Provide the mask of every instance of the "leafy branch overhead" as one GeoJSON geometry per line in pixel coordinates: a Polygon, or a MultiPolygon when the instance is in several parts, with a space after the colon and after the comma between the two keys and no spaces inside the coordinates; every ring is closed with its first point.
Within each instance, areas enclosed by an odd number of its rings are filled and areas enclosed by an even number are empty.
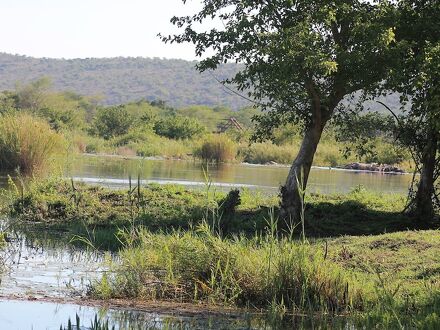
{"type": "Polygon", "coordinates": [[[223,63],[234,61],[243,64],[242,69],[234,76],[224,80],[224,83],[233,84],[242,92],[246,91],[249,97],[262,102],[266,109],[276,110],[277,114],[271,113],[271,120],[260,119],[266,125],[278,126],[286,121],[311,120],[311,103],[319,103],[324,116],[328,117],[344,96],[377,83],[388,66],[384,65],[392,54],[388,52],[388,47],[394,40],[392,8],[384,2],[372,1],[290,1],[286,0],[266,1],[251,1],[223,0],[221,1],[204,1],[204,8],[194,16],[174,17],[171,22],[184,30],[183,34],[161,37],[166,42],[189,42],[195,44],[197,56],[214,53],[201,61],[197,66],[200,71],[216,69],[223,63]],[[214,28],[200,33],[200,23],[212,21],[221,23],[222,28],[214,28]]]}

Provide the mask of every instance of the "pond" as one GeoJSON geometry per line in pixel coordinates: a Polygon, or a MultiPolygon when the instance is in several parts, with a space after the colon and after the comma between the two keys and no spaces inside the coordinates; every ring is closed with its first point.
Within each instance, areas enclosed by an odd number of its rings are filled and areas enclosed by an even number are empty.
{"type": "MultiPolygon", "coordinates": [[[[139,176],[143,183],[167,183],[180,184],[190,187],[203,187],[206,182],[206,174],[201,163],[195,161],[128,159],[117,157],[82,156],[74,160],[70,165],[65,175],[86,182],[103,184],[109,186],[116,186],[127,185],[130,174],[134,181],[139,176]]],[[[380,192],[406,193],[413,175],[405,174],[384,174],[326,168],[318,168],[314,167],[311,172],[308,186],[308,190],[312,192],[329,193],[346,193],[358,185],[362,185],[370,190],[380,192]]],[[[280,185],[284,183],[289,170],[289,166],[238,164],[220,164],[208,166],[208,174],[214,186],[227,190],[234,186],[260,190],[272,193],[277,193],[280,185]]]]}

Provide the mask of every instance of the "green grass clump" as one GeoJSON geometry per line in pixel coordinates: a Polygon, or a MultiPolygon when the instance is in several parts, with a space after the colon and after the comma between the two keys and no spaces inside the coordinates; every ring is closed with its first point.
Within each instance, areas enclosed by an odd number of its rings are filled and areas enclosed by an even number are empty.
{"type": "Polygon", "coordinates": [[[235,158],[237,153],[237,149],[236,145],[227,135],[223,134],[213,134],[204,139],[200,147],[195,151],[195,155],[205,161],[212,162],[220,162],[233,161],[235,158]]]}
{"type": "Polygon", "coordinates": [[[286,146],[288,145],[280,146],[276,145],[270,142],[265,142],[263,143],[256,143],[240,148],[240,155],[244,162],[250,163],[263,164],[274,162],[282,164],[287,164],[292,162],[296,155],[299,149],[298,146],[286,146]]]}
{"type": "Polygon", "coordinates": [[[304,243],[284,237],[276,237],[273,224],[265,234],[248,238],[237,236],[231,239],[225,239],[214,234],[205,223],[195,229],[156,234],[144,229],[123,232],[119,235],[126,244],[119,254],[119,259],[110,265],[110,271],[99,281],[94,283],[90,293],[96,297],[106,299],[111,298],[162,299],[183,302],[203,302],[225,306],[256,308],[283,317],[306,312],[311,318],[316,312],[333,315],[345,315],[347,324],[362,328],[396,329],[405,328],[437,329],[440,324],[438,309],[440,305],[440,262],[437,256],[440,251],[440,231],[411,231],[363,237],[347,236],[324,241],[319,240],[304,243]]]}
{"type": "Polygon", "coordinates": [[[118,255],[122,263],[114,265],[114,273],[106,275],[103,280],[94,286],[93,294],[99,297],[125,297],[151,299],[170,299],[182,301],[207,301],[212,303],[239,306],[249,306],[269,309],[276,304],[292,312],[307,309],[334,312],[341,312],[353,306],[362,304],[362,299],[357,288],[352,287],[351,279],[346,274],[342,274],[338,268],[324,260],[323,251],[314,251],[307,245],[300,244],[285,238],[279,240],[274,236],[258,236],[251,238],[237,237],[231,240],[221,238],[213,234],[207,225],[200,225],[197,229],[184,232],[179,231],[168,234],[153,234],[146,230],[125,233],[125,240],[131,243],[118,255]]]}
{"type": "Polygon", "coordinates": [[[65,151],[65,142],[63,137],[51,129],[48,123],[44,121],[27,114],[8,114],[0,116],[0,169],[9,171],[19,169],[22,174],[29,175],[41,174],[42,172],[50,170],[53,166],[56,156],[65,151]]]}
{"type": "MultiPolygon", "coordinates": [[[[206,216],[207,208],[214,208],[219,221],[219,225],[224,235],[233,235],[239,233],[251,234],[264,231],[266,226],[265,218],[269,209],[273,208],[276,216],[280,199],[276,196],[267,196],[260,192],[246,189],[239,192],[234,210],[225,210],[226,194],[221,192],[215,192],[208,197],[201,191],[188,190],[181,186],[146,185],[131,193],[126,189],[117,190],[77,183],[72,184],[69,180],[54,180],[36,181],[26,184],[23,190],[17,186],[8,191],[4,210],[14,217],[29,222],[42,222],[48,224],[55,224],[67,227],[79,221],[90,226],[112,227],[130,224],[134,221],[137,225],[142,225],[153,231],[182,228],[187,229],[192,225],[198,224],[206,216]]],[[[370,192],[360,187],[347,194],[322,195],[318,194],[307,195],[307,206],[305,211],[307,235],[315,237],[328,237],[342,235],[355,235],[378,234],[415,228],[417,224],[410,217],[401,213],[406,203],[406,196],[370,192]]],[[[135,187],[137,183],[134,179],[131,186],[135,187]]]]}

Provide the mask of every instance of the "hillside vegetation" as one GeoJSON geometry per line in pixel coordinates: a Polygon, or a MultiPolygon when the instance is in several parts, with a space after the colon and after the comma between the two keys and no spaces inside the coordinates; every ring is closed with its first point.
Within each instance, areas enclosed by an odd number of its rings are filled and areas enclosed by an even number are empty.
{"type": "MultiPolygon", "coordinates": [[[[247,107],[236,110],[222,106],[213,107],[198,105],[179,108],[170,106],[164,101],[150,101],[143,100],[117,105],[106,106],[100,105],[94,97],[82,96],[72,92],[54,92],[50,78],[42,78],[25,85],[19,85],[12,91],[0,92],[0,124],[4,121],[7,126],[7,119],[25,113],[46,122],[52,130],[64,136],[68,143],[68,150],[83,153],[106,154],[116,154],[122,156],[158,157],[186,159],[195,157],[208,161],[220,162],[233,161],[264,164],[275,163],[290,164],[299,150],[301,141],[302,127],[296,124],[285,124],[274,130],[268,140],[257,142],[252,139],[256,128],[251,118],[261,113],[259,109],[247,107]],[[218,129],[232,116],[239,122],[241,130],[231,127],[225,131],[218,129]]],[[[314,161],[315,165],[328,166],[344,165],[349,162],[360,161],[390,164],[398,164],[408,167],[409,154],[400,147],[393,145],[394,138],[389,129],[389,118],[378,114],[372,114],[358,117],[346,127],[331,125],[326,129],[314,161]],[[366,138],[356,143],[355,132],[366,138]]],[[[24,169],[20,162],[15,162],[7,167],[24,169]]],[[[50,142],[41,140],[40,149],[50,142]]],[[[10,157],[5,156],[0,161],[9,162],[10,157]]]]}
{"type": "MultiPolygon", "coordinates": [[[[150,101],[164,100],[171,106],[179,108],[195,105],[214,106],[225,106],[235,110],[251,105],[248,101],[224,88],[216,79],[222,79],[232,76],[237,70],[237,64],[222,65],[214,74],[208,73],[200,73],[194,69],[196,62],[155,58],[107,58],[65,59],[38,58],[0,53],[0,90],[11,90],[15,88],[17,83],[24,85],[46,76],[52,78],[55,91],[70,91],[87,96],[99,96],[99,103],[106,105],[112,105],[138,101],[142,99],[150,101]]],[[[394,95],[386,97],[386,103],[392,108],[396,110],[400,107],[398,97],[394,95]]],[[[374,102],[370,102],[366,105],[375,110],[384,111],[383,107],[374,102]]]]}
{"type": "MultiPolygon", "coordinates": [[[[37,58],[0,53],[0,90],[9,90],[14,89],[16,84],[25,84],[45,76],[51,77],[56,91],[72,91],[82,95],[93,96],[100,95],[102,104],[110,105],[119,104],[145,99],[150,101],[163,100],[175,107],[183,107],[194,105],[216,106],[221,105],[236,109],[249,105],[246,100],[229,92],[209,73],[201,74],[196,71],[194,67],[196,63],[182,60],[171,60],[155,58],[131,58],[75,59],[71,60],[61,59],[37,58]]],[[[214,74],[216,78],[223,79],[232,75],[236,70],[236,64],[227,64],[214,74]]]]}

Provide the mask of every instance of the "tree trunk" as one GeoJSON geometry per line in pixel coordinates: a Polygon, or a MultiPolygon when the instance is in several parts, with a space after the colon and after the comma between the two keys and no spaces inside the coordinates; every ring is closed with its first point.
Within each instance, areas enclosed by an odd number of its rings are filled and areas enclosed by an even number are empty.
{"type": "Polygon", "coordinates": [[[320,140],[325,123],[311,124],[306,131],[298,154],[292,165],[286,181],[285,185],[281,187],[281,218],[286,222],[282,225],[290,226],[299,223],[301,219],[300,216],[301,212],[302,200],[301,191],[304,191],[307,185],[309,175],[317,147],[320,140]]]}
{"type": "Polygon", "coordinates": [[[422,167],[417,192],[415,197],[415,201],[413,215],[417,217],[421,224],[425,224],[429,223],[433,219],[434,215],[433,196],[435,187],[434,186],[434,176],[437,156],[438,144],[438,135],[435,130],[431,129],[427,140],[427,144],[423,151],[422,162],[422,167]]]}

